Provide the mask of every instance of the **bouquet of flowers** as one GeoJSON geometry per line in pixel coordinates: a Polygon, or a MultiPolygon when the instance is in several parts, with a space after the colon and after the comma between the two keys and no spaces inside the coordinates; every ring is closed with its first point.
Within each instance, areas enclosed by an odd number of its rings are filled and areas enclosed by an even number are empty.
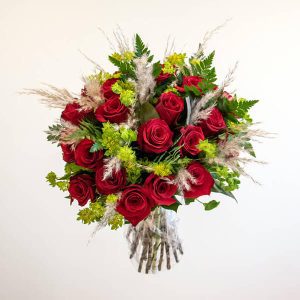
{"type": "Polygon", "coordinates": [[[85,224],[97,223],[95,231],[107,225],[114,230],[128,223],[126,235],[130,250],[130,258],[136,257],[138,264],[138,271],[154,272],[163,268],[171,269],[173,262],[178,262],[183,252],[182,244],[177,232],[177,221],[176,214],[179,206],[188,204],[197,200],[206,210],[211,210],[219,206],[219,201],[213,200],[204,202],[201,197],[212,192],[224,194],[235,199],[232,192],[240,187],[240,175],[248,176],[244,169],[245,164],[256,159],[251,142],[252,137],[265,135],[262,131],[253,128],[253,123],[248,110],[259,101],[247,100],[231,94],[225,90],[232,80],[233,70],[231,70],[222,82],[217,84],[216,70],[213,66],[214,52],[206,56],[204,52],[204,45],[200,44],[199,49],[189,57],[184,53],[167,52],[162,61],[154,61],[153,55],[137,33],[131,47],[125,39],[118,36],[118,51],[109,56],[109,60],[116,68],[115,72],[109,73],[98,65],[95,73],[84,78],[84,85],[79,95],[74,95],[64,89],[60,89],[50,86],[46,89],[29,90],[30,93],[39,95],[46,104],[63,110],[59,121],[47,129],[48,141],[58,144],[62,151],[62,158],[66,163],[63,177],[51,172],[46,177],[50,185],[68,193],[67,197],[72,205],[76,201],[80,207],[77,219],[85,224]]]}

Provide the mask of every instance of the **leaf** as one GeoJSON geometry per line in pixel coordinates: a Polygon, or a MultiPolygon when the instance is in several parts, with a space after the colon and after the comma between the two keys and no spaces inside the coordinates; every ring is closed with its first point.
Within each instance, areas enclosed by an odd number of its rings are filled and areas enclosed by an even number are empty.
{"type": "Polygon", "coordinates": [[[250,142],[246,142],[244,145],[244,148],[251,156],[256,157],[256,155],[253,148],[252,144],[250,142]]]}
{"type": "Polygon", "coordinates": [[[172,210],[176,212],[177,212],[178,209],[181,204],[178,202],[176,202],[168,206],[163,206],[165,209],[172,210]]]}
{"type": "Polygon", "coordinates": [[[159,118],[159,116],[156,110],[153,105],[148,102],[147,102],[142,105],[141,104],[140,111],[140,117],[141,123],[144,123],[151,119],[158,118],[159,118]]]}
{"type": "Polygon", "coordinates": [[[135,39],[135,56],[138,57],[142,57],[145,53],[148,57],[150,54],[150,52],[148,48],[146,47],[141,38],[138,34],[136,34],[135,39]]]}
{"type": "Polygon", "coordinates": [[[225,191],[217,182],[217,180],[215,180],[215,183],[212,189],[212,192],[219,193],[223,194],[234,199],[237,203],[237,199],[235,197],[232,192],[225,191]]]}
{"type": "Polygon", "coordinates": [[[211,201],[207,203],[203,203],[205,210],[208,211],[213,209],[217,207],[217,206],[221,203],[215,200],[211,200],[211,201]]]}
{"type": "Polygon", "coordinates": [[[101,148],[101,144],[100,144],[97,142],[96,141],[90,149],[90,152],[93,153],[99,151],[101,148]]]}
{"type": "Polygon", "coordinates": [[[189,86],[185,85],[184,88],[185,92],[189,93],[190,92],[196,96],[200,96],[201,94],[201,92],[194,86],[189,86]]]}
{"type": "Polygon", "coordinates": [[[195,200],[195,198],[185,198],[185,204],[188,205],[194,202],[195,200]]]}
{"type": "Polygon", "coordinates": [[[152,73],[154,77],[158,77],[161,72],[162,68],[160,61],[157,62],[153,64],[153,69],[152,73]]]}
{"type": "Polygon", "coordinates": [[[47,182],[49,182],[49,184],[53,187],[57,186],[56,185],[56,183],[57,175],[53,172],[49,172],[46,177],[47,182]]]}

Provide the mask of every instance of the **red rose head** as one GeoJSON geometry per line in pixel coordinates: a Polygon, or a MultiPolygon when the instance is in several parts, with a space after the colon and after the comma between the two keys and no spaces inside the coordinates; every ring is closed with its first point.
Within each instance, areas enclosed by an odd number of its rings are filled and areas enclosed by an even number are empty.
{"type": "Polygon", "coordinates": [[[79,205],[82,206],[86,205],[89,200],[93,201],[95,198],[94,180],[93,177],[87,174],[80,174],[74,176],[70,178],[70,182],[68,191],[69,191],[71,199],[71,203],[75,200],[77,200],[79,205]]]}
{"type": "Polygon", "coordinates": [[[67,104],[64,110],[61,115],[61,118],[66,121],[70,122],[75,125],[79,125],[82,120],[89,115],[91,111],[89,110],[83,110],[79,104],[75,102],[67,104]]]}
{"type": "Polygon", "coordinates": [[[193,162],[187,167],[187,171],[194,177],[195,181],[196,182],[190,182],[190,189],[184,191],[184,197],[187,198],[196,198],[203,195],[210,195],[211,191],[212,188],[214,184],[214,180],[210,173],[199,163],[197,162],[193,162]]]}
{"type": "Polygon", "coordinates": [[[160,119],[151,119],[140,126],[138,130],[138,136],[137,138],[139,146],[141,150],[147,153],[154,153],[158,154],[163,152],[169,149],[172,145],[173,132],[170,129],[165,121],[160,119]]]}
{"type": "Polygon", "coordinates": [[[226,129],[226,124],[221,113],[218,108],[214,107],[209,116],[208,119],[202,121],[202,122],[200,125],[202,129],[205,136],[208,136],[213,135],[221,131],[222,130],[226,129]]]}
{"type": "Polygon", "coordinates": [[[75,158],[74,157],[74,151],[72,150],[71,145],[66,144],[62,144],[60,145],[63,153],[63,160],[68,163],[74,162],[75,158]]]}
{"type": "Polygon", "coordinates": [[[104,170],[104,166],[101,167],[96,170],[96,186],[99,193],[102,194],[106,195],[116,193],[120,191],[125,187],[126,183],[126,174],[125,169],[122,168],[119,172],[113,171],[113,173],[111,177],[104,180],[103,181],[104,170]]]}
{"type": "Polygon", "coordinates": [[[161,119],[165,120],[166,122],[169,126],[174,125],[177,121],[181,113],[184,109],[184,102],[182,98],[171,92],[162,93],[156,106],[157,107],[155,107],[161,119]]]}
{"type": "Polygon", "coordinates": [[[115,210],[125,217],[125,219],[129,221],[135,227],[139,222],[143,220],[149,215],[154,204],[151,199],[147,195],[147,193],[145,189],[139,185],[131,185],[126,187],[122,193],[121,199],[118,202],[115,210]]]}
{"type": "Polygon", "coordinates": [[[126,121],[128,116],[129,110],[126,106],[121,103],[119,99],[119,95],[114,95],[116,96],[113,96],[103,104],[98,107],[95,113],[95,115],[98,121],[103,122],[110,121],[108,122],[117,123],[121,123],[126,121]]]}
{"type": "Polygon", "coordinates": [[[156,175],[152,173],[147,177],[145,181],[144,186],[147,192],[147,195],[158,205],[164,205],[168,206],[176,202],[176,199],[173,198],[177,190],[177,186],[175,184],[171,183],[171,179],[174,179],[171,176],[163,178],[156,175]]]}
{"type": "Polygon", "coordinates": [[[184,76],[183,79],[182,86],[180,86],[176,87],[179,92],[183,93],[185,92],[184,87],[185,86],[194,86],[201,92],[203,91],[199,88],[198,84],[203,81],[203,78],[202,78],[198,76],[184,76]]]}
{"type": "Polygon", "coordinates": [[[182,136],[179,142],[179,145],[183,147],[180,148],[181,155],[196,155],[198,154],[202,151],[196,147],[198,145],[200,141],[205,139],[202,129],[198,126],[189,125],[185,127],[182,127],[180,131],[182,135],[182,136]]]}
{"type": "Polygon", "coordinates": [[[101,92],[105,99],[108,100],[112,97],[116,96],[118,94],[115,94],[112,90],[112,85],[118,81],[120,79],[114,78],[112,78],[107,80],[102,84],[101,91],[101,92]]]}
{"type": "Polygon", "coordinates": [[[84,139],[80,141],[80,143],[76,146],[75,151],[75,160],[76,164],[82,167],[94,170],[99,166],[103,164],[103,151],[101,150],[94,152],[90,152],[91,147],[93,146],[94,142],[88,139],[84,139]]]}

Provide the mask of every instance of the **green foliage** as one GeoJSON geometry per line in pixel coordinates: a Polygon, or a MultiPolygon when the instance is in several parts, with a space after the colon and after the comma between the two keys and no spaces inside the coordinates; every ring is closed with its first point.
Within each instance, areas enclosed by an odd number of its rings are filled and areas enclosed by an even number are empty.
{"type": "Polygon", "coordinates": [[[162,67],[160,61],[157,62],[153,64],[153,69],[152,73],[154,77],[158,77],[160,74],[162,70],[162,67]]]}
{"type": "Polygon", "coordinates": [[[149,165],[152,169],[153,167],[153,172],[158,176],[164,177],[167,176],[171,175],[173,171],[172,165],[170,163],[166,162],[161,162],[157,163],[153,163],[149,165]]]}
{"type": "Polygon", "coordinates": [[[44,132],[47,134],[47,140],[51,142],[53,144],[58,142],[60,138],[61,129],[64,127],[60,124],[55,124],[53,125],[48,127],[48,130],[44,132]]]}
{"type": "Polygon", "coordinates": [[[99,142],[95,142],[92,147],[91,147],[89,151],[92,153],[96,152],[102,149],[101,144],[99,142]]]}
{"type": "Polygon", "coordinates": [[[112,55],[108,57],[111,63],[115,65],[124,76],[127,77],[135,78],[135,73],[133,63],[130,61],[121,61],[113,56],[112,55]]]}
{"type": "Polygon", "coordinates": [[[79,141],[86,138],[91,140],[95,141],[99,140],[101,136],[100,131],[99,125],[90,120],[84,120],[80,123],[79,128],[79,129],[72,134],[70,135],[70,139],[79,141]]]}
{"type": "Polygon", "coordinates": [[[217,107],[218,105],[219,110],[224,114],[226,119],[232,122],[237,123],[239,122],[238,119],[243,119],[249,122],[253,122],[249,116],[248,111],[260,100],[247,100],[243,98],[237,99],[236,97],[232,100],[230,101],[223,97],[218,101],[217,107]]]}
{"type": "Polygon", "coordinates": [[[130,144],[132,142],[136,141],[137,139],[137,134],[134,130],[123,127],[121,127],[119,131],[120,131],[121,137],[121,138],[125,143],[130,144]]]}
{"type": "Polygon", "coordinates": [[[172,54],[166,58],[166,62],[170,63],[171,65],[175,65],[181,67],[183,66],[185,62],[186,54],[184,53],[174,53],[172,54]]]}
{"type": "Polygon", "coordinates": [[[117,213],[115,214],[108,220],[108,224],[111,228],[112,230],[116,230],[121,227],[123,226],[124,222],[124,218],[121,214],[117,213]]]}
{"type": "Polygon", "coordinates": [[[170,210],[172,210],[176,212],[177,212],[180,205],[181,205],[180,202],[176,202],[168,206],[163,206],[163,208],[170,210]]]}
{"type": "Polygon", "coordinates": [[[207,140],[200,141],[197,147],[197,148],[205,153],[206,158],[212,158],[216,157],[217,151],[217,146],[214,142],[210,142],[210,141],[206,139],[207,140]]]}
{"type": "Polygon", "coordinates": [[[210,202],[206,203],[201,203],[204,205],[204,209],[207,211],[209,211],[217,207],[217,206],[221,203],[215,200],[211,200],[210,202]]]}
{"type": "Polygon", "coordinates": [[[141,38],[137,33],[135,36],[135,56],[138,57],[143,57],[141,56],[146,55],[150,58],[148,60],[150,63],[153,58],[153,56],[150,56],[150,51],[146,45],[144,43],[141,38]]]}
{"type": "Polygon", "coordinates": [[[105,122],[104,124],[103,122],[102,132],[101,143],[102,147],[106,150],[105,153],[108,156],[115,156],[121,145],[121,135],[119,131],[115,129],[113,125],[109,122],[105,122]]]}
{"type": "Polygon", "coordinates": [[[63,180],[57,177],[57,175],[53,172],[51,172],[47,174],[46,179],[52,187],[56,187],[56,186],[62,191],[67,191],[69,186],[69,181],[67,180],[63,180]]]}
{"type": "Polygon", "coordinates": [[[115,194],[110,194],[106,196],[106,203],[111,204],[112,204],[116,203],[119,197],[115,194]]]}
{"type": "Polygon", "coordinates": [[[112,89],[113,92],[120,95],[120,102],[124,104],[125,106],[129,106],[134,104],[136,100],[134,88],[131,84],[125,82],[119,81],[117,81],[117,82],[113,84],[112,89]]]}
{"type": "Polygon", "coordinates": [[[82,221],[82,223],[87,224],[91,224],[92,222],[99,221],[103,216],[105,212],[105,207],[99,202],[97,201],[89,204],[89,208],[85,208],[79,211],[78,215],[77,220],[82,221]]]}
{"type": "Polygon", "coordinates": [[[203,83],[209,83],[211,84],[215,82],[217,78],[216,77],[216,72],[214,67],[212,67],[213,60],[214,58],[215,52],[212,52],[212,53],[202,60],[199,60],[198,63],[195,63],[191,64],[192,74],[196,76],[199,76],[203,78],[203,83]]]}
{"type": "Polygon", "coordinates": [[[217,180],[219,185],[223,190],[227,192],[231,192],[239,188],[240,181],[239,179],[240,175],[238,172],[232,171],[227,167],[225,166],[219,166],[219,165],[214,167],[213,171],[211,173],[213,177],[217,180]]]}
{"type": "Polygon", "coordinates": [[[144,102],[146,103],[142,104],[139,110],[139,118],[141,123],[144,123],[151,119],[158,118],[159,118],[159,116],[156,110],[153,105],[148,102],[144,102]]]}

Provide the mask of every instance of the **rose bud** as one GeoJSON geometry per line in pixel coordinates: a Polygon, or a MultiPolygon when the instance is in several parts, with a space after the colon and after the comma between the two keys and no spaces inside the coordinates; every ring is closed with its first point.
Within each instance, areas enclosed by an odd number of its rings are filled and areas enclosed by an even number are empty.
{"type": "Polygon", "coordinates": [[[101,89],[101,93],[104,97],[107,101],[108,100],[112,97],[117,96],[117,94],[112,91],[112,85],[116,83],[119,79],[117,78],[112,78],[107,80],[102,84],[101,89]]]}
{"type": "Polygon", "coordinates": [[[93,201],[95,198],[94,180],[93,177],[87,174],[81,174],[73,176],[70,179],[69,188],[68,190],[70,194],[72,204],[74,200],[77,200],[79,205],[82,206],[86,205],[89,200],[93,201]]]}
{"type": "Polygon", "coordinates": [[[84,139],[80,141],[80,143],[76,146],[75,151],[75,160],[76,164],[82,167],[94,170],[103,164],[103,151],[101,150],[94,152],[90,152],[91,147],[93,146],[94,142],[88,139],[84,139]]]}
{"type": "Polygon", "coordinates": [[[226,124],[221,113],[218,108],[214,107],[211,113],[207,119],[202,121],[200,125],[202,129],[205,136],[208,136],[216,134],[222,130],[226,129],[226,124]]]}
{"type": "Polygon", "coordinates": [[[164,177],[160,177],[152,173],[147,177],[145,181],[144,186],[147,192],[147,195],[158,205],[164,205],[168,206],[176,202],[176,199],[172,198],[175,194],[177,190],[177,186],[176,185],[171,183],[172,176],[164,177]]]}
{"type": "Polygon", "coordinates": [[[103,178],[104,172],[104,165],[96,170],[96,186],[99,193],[102,194],[106,195],[116,193],[118,192],[124,188],[126,184],[126,173],[124,168],[123,168],[119,171],[114,171],[112,172],[112,176],[104,180],[103,178]]]}
{"type": "Polygon", "coordinates": [[[98,107],[95,113],[95,115],[98,121],[102,122],[106,122],[108,121],[112,123],[121,123],[126,121],[128,116],[129,110],[126,106],[121,103],[119,99],[119,95],[112,97],[103,104],[98,107]]]}
{"type": "Polygon", "coordinates": [[[181,146],[180,151],[181,155],[193,155],[193,156],[198,154],[202,151],[196,146],[198,145],[200,141],[205,139],[202,129],[198,126],[188,125],[186,127],[182,127],[180,131],[182,135],[181,140],[180,138],[179,145],[181,146]]]}
{"type": "Polygon", "coordinates": [[[63,153],[63,160],[68,163],[74,162],[75,158],[74,157],[74,152],[71,147],[73,146],[66,144],[62,144],[60,145],[63,153]]]}
{"type": "Polygon", "coordinates": [[[233,100],[233,96],[227,92],[225,90],[222,95],[222,97],[226,98],[228,101],[232,101],[233,100]]]}
{"type": "Polygon", "coordinates": [[[199,88],[198,84],[203,81],[203,78],[202,78],[198,76],[185,76],[183,77],[182,86],[177,86],[176,88],[179,92],[183,93],[185,92],[184,87],[185,86],[193,86],[197,88],[201,93],[203,91],[199,88]]]}
{"type": "Polygon", "coordinates": [[[189,181],[190,187],[190,189],[184,191],[184,197],[187,198],[196,198],[203,195],[210,195],[211,191],[212,188],[214,184],[214,180],[210,173],[199,163],[197,162],[193,162],[187,167],[187,171],[193,176],[194,180],[193,182],[189,181]]]}
{"type": "Polygon", "coordinates": [[[62,119],[71,123],[75,125],[79,125],[82,120],[90,114],[91,110],[83,110],[79,104],[75,102],[67,104],[64,110],[61,115],[61,117],[62,119]]]}
{"type": "Polygon", "coordinates": [[[151,119],[140,126],[138,130],[138,137],[137,137],[139,148],[140,146],[141,150],[147,153],[154,153],[158,154],[164,152],[169,149],[172,145],[173,132],[170,129],[165,121],[160,119],[151,119]]]}
{"type": "Polygon", "coordinates": [[[174,125],[177,121],[181,113],[184,109],[184,102],[182,98],[171,92],[166,92],[168,93],[163,93],[159,98],[159,100],[155,108],[159,115],[161,119],[165,120],[166,122],[169,126],[174,125]]]}
{"type": "Polygon", "coordinates": [[[125,219],[129,221],[134,227],[141,221],[145,219],[150,213],[151,209],[154,205],[153,201],[147,196],[147,192],[144,188],[139,185],[130,185],[125,188],[122,193],[121,198],[118,202],[115,210],[125,217],[125,219]]]}

